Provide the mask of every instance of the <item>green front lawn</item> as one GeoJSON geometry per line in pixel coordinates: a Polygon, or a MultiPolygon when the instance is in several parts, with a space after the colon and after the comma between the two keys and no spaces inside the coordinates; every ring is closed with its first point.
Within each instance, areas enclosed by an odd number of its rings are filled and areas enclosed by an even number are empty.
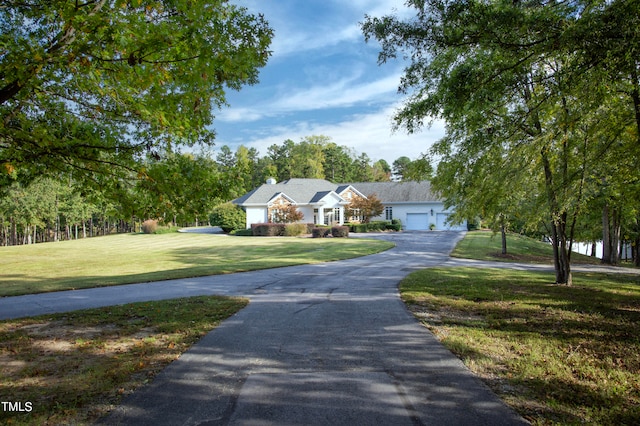
{"type": "Polygon", "coordinates": [[[269,238],[246,238],[217,235],[180,233],[156,234],[125,234],[61,242],[9,247],[0,247],[0,262],[2,266],[0,277],[0,297],[34,293],[104,286],[211,275],[339,260],[367,255],[386,250],[392,247],[393,243],[377,240],[340,238],[319,239],[287,237],[269,238]]]}
{"type": "MultiPolygon", "coordinates": [[[[623,425],[640,424],[640,279],[639,275],[574,273],[574,286],[556,286],[553,272],[542,273],[510,270],[454,267],[425,269],[411,274],[400,285],[402,298],[417,318],[428,328],[475,373],[481,377],[501,398],[534,424],[584,424],[623,425]]],[[[487,247],[492,233],[474,232],[468,234],[455,251],[461,256],[487,259],[487,253],[495,253],[495,246],[487,247]]],[[[537,242],[518,237],[511,245],[522,261],[522,256],[547,258],[549,254],[537,242]]],[[[497,235],[497,252],[501,244],[497,235]]]]}
{"type": "MultiPolygon", "coordinates": [[[[469,232],[465,237],[457,246],[454,250],[451,255],[456,257],[492,261],[538,263],[553,263],[553,251],[550,244],[521,235],[512,233],[507,234],[507,255],[502,255],[501,234],[485,230],[469,232]]],[[[587,256],[573,252],[571,255],[572,259],[572,263],[592,264],[596,264],[600,263],[600,259],[587,256]]]]}

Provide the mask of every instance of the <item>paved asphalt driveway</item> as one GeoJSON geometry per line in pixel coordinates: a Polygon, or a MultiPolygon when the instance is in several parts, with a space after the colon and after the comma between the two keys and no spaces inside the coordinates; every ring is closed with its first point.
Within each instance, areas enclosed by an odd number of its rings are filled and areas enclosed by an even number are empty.
{"type": "Polygon", "coordinates": [[[226,321],[159,374],[153,382],[130,396],[102,423],[134,425],[441,425],[499,425],[526,424],[478,380],[407,311],[398,296],[397,283],[412,270],[446,263],[450,251],[463,234],[454,232],[390,233],[378,237],[396,241],[397,247],[387,252],[361,258],[324,264],[284,268],[246,273],[43,295],[0,299],[0,316],[11,317],[136,301],[205,294],[243,295],[251,298],[249,306],[226,321]]]}

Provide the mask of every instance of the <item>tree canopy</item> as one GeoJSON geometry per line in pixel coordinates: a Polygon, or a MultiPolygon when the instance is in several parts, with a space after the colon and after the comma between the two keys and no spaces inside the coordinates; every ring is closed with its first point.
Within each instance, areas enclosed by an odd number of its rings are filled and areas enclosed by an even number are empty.
{"type": "Polygon", "coordinates": [[[638,163],[640,156],[640,104],[638,71],[640,64],[639,2],[635,0],[585,0],[557,2],[490,0],[410,0],[406,3],[417,11],[414,17],[402,21],[395,16],[367,17],[362,27],[366,38],[379,40],[381,47],[379,61],[383,63],[402,55],[410,61],[398,87],[408,98],[395,117],[395,125],[413,133],[437,117],[447,121],[447,135],[433,150],[442,160],[434,184],[445,196],[449,204],[462,203],[462,211],[481,207],[486,214],[508,220],[527,218],[529,227],[544,228],[554,248],[557,283],[571,284],[570,255],[577,224],[588,204],[598,197],[607,205],[616,201],[598,186],[604,181],[625,181],[627,190],[640,178],[638,170],[627,169],[623,179],[609,153],[615,152],[638,163]]]}
{"type": "Polygon", "coordinates": [[[273,32],[263,17],[250,14],[245,8],[224,1],[126,0],[97,0],[81,1],[53,0],[15,1],[9,0],[0,5],[0,165],[2,180],[6,185],[8,175],[19,173],[35,175],[48,171],[68,169],[109,172],[116,166],[132,167],[132,160],[147,152],[157,153],[177,145],[210,144],[215,133],[210,129],[216,109],[225,105],[225,91],[258,82],[258,70],[265,65],[270,55],[269,48],[273,32]]]}

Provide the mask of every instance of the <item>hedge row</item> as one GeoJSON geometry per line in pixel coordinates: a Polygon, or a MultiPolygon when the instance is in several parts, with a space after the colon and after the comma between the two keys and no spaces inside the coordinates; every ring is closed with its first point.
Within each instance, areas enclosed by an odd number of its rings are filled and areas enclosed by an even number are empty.
{"type": "Polygon", "coordinates": [[[350,231],[356,233],[377,232],[389,230],[396,231],[402,231],[402,225],[399,220],[394,220],[392,221],[376,221],[368,223],[354,224],[349,225],[350,231]]]}
{"type": "MultiPolygon", "coordinates": [[[[253,236],[284,236],[293,234],[293,232],[288,232],[287,229],[294,227],[298,228],[300,224],[267,223],[259,223],[257,224],[251,224],[251,228],[253,236]]],[[[311,233],[315,225],[313,224],[303,224],[306,225],[305,233],[311,233]]]]}
{"type": "Polygon", "coordinates": [[[321,227],[317,227],[312,230],[312,238],[322,238],[330,236],[338,238],[345,237],[349,236],[349,226],[335,226],[330,228],[321,227]]]}
{"type": "Polygon", "coordinates": [[[271,223],[251,224],[251,232],[253,236],[288,236],[299,235],[304,230],[304,226],[306,226],[306,233],[312,234],[313,238],[322,238],[330,235],[334,237],[348,237],[349,231],[349,226],[338,226],[330,228],[326,227],[317,227],[313,224],[293,224],[271,223]]]}

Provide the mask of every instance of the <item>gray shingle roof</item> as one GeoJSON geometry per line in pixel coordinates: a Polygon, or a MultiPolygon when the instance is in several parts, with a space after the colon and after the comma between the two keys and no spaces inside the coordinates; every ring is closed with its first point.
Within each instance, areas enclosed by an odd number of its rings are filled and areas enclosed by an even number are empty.
{"type": "Polygon", "coordinates": [[[364,182],[358,183],[336,184],[320,179],[290,179],[281,183],[271,184],[264,184],[232,202],[242,205],[265,205],[277,195],[283,193],[299,204],[307,204],[316,202],[332,191],[340,193],[351,186],[361,193],[367,196],[374,194],[384,203],[440,201],[432,191],[429,181],[417,182],[364,182]]]}
{"type": "Polygon", "coordinates": [[[411,181],[407,182],[369,182],[351,183],[351,185],[366,196],[374,194],[384,203],[415,202],[440,201],[440,198],[432,192],[430,182],[428,181],[416,182],[411,181]]]}

